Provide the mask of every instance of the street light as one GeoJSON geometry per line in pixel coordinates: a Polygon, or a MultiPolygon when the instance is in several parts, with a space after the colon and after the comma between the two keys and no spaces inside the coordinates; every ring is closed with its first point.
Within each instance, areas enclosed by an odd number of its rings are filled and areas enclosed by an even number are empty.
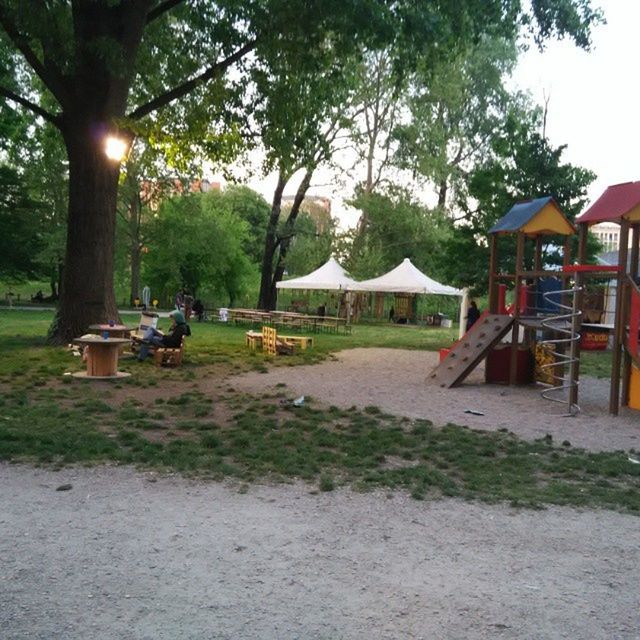
{"type": "Polygon", "coordinates": [[[123,160],[126,155],[128,148],[128,142],[124,139],[113,136],[107,136],[105,140],[105,153],[109,159],[119,162],[123,160]]]}

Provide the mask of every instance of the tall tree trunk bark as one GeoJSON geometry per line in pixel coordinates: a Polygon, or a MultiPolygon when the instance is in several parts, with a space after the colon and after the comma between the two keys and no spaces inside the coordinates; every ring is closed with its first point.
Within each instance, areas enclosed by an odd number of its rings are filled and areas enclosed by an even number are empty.
{"type": "Polygon", "coordinates": [[[286,185],[287,179],[283,171],[280,171],[273,199],[271,212],[268,223],[265,241],[265,247],[262,264],[261,277],[261,283],[257,308],[265,310],[271,310],[275,308],[275,301],[272,294],[272,276],[274,256],[278,246],[277,237],[277,227],[281,211],[282,195],[286,185]]]}
{"type": "Polygon", "coordinates": [[[130,275],[131,279],[130,292],[130,303],[133,304],[136,299],[140,299],[140,283],[141,261],[141,254],[139,244],[132,242],[131,247],[131,254],[130,275]]]}
{"type": "Polygon", "coordinates": [[[60,99],[63,110],[56,123],[63,135],[69,162],[69,193],[66,254],[58,313],[48,338],[54,343],[64,343],[86,332],[88,325],[114,319],[118,317],[113,284],[115,227],[119,164],[107,158],[104,151],[104,137],[115,130],[117,120],[125,115],[128,95],[135,68],[134,62],[143,34],[152,0],[131,0],[127,2],[73,2],[73,21],[77,64],[73,68],[73,75],[65,78],[60,99]],[[104,45],[112,41],[114,60],[105,55],[104,45]]]}
{"type": "Polygon", "coordinates": [[[273,306],[270,308],[275,308],[277,301],[277,289],[276,284],[282,280],[286,266],[286,259],[293,237],[292,232],[302,204],[310,184],[314,169],[308,169],[305,174],[298,188],[286,223],[287,237],[281,240],[279,248],[278,261],[274,270],[270,289],[273,306]]]}
{"type": "Polygon", "coordinates": [[[446,179],[441,182],[438,193],[438,207],[444,210],[447,202],[448,186],[447,180],[446,179]]]}
{"type": "Polygon", "coordinates": [[[119,165],[106,157],[103,148],[103,136],[98,134],[96,125],[75,122],[63,130],[69,161],[69,202],[65,266],[57,323],[50,338],[60,344],[86,333],[88,325],[117,319],[118,315],[113,286],[114,248],[116,207],[119,165]]]}
{"type": "Polygon", "coordinates": [[[130,275],[131,279],[130,286],[130,301],[133,305],[133,301],[140,298],[140,280],[142,248],[141,245],[140,232],[141,206],[139,194],[135,194],[131,200],[129,208],[130,251],[130,275]]]}

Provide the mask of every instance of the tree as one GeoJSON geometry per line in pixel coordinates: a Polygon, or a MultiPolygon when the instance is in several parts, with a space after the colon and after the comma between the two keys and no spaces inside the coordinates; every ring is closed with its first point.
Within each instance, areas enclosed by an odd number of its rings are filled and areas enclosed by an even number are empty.
{"type": "Polygon", "coordinates": [[[37,143],[32,146],[29,160],[24,171],[25,179],[28,183],[30,193],[42,203],[43,213],[42,225],[40,230],[41,248],[35,258],[39,266],[38,271],[49,279],[51,299],[57,300],[61,288],[64,271],[65,239],[67,227],[68,193],[68,176],[65,164],[65,151],[54,131],[48,128],[44,128],[36,132],[37,143]]]}
{"type": "Polygon", "coordinates": [[[514,68],[517,58],[516,40],[486,37],[471,45],[464,44],[461,51],[453,52],[448,60],[428,68],[421,65],[412,78],[408,107],[411,115],[409,123],[396,128],[394,134],[400,144],[395,160],[401,168],[410,170],[413,175],[434,185],[438,196],[437,205],[444,209],[455,202],[456,191],[464,188],[467,175],[477,161],[482,160],[490,149],[492,138],[503,122],[513,98],[504,87],[504,81],[514,68]]]}
{"type": "Polygon", "coordinates": [[[298,217],[316,169],[331,158],[336,138],[340,132],[343,110],[341,106],[350,90],[343,68],[350,58],[339,56],[332,46],[327,46],[308,68],[302,67],[293,60],[284,59],[255,70],[254,75],[257,99],[254,115],[265,152],[264,171],[276,170],[278,175],[265,235],[261,269],[261,277],[258,307],[262,309],[275,309],[277,297],[276,285],[282,278],[286,268],[288,251],[296,234],[298,217]],[[294,197],[287,209],[285,223],[280,220],[283,209],[283,196],[285,189],[296,174],[300,176],[294,197]]]}
{"type": "Polygon", "coordinates": [[[302,213],[298,216],[295,227],[295,236],[292,241],[285,262],[285,269],[289,276],[299,276],[304,275],[324,264],[331,256],[335,231],[335,222],[329,216],[329,223],[323,227],[319,227],[317,220],[308,213],[306,201],[303,205],[302,213]]]}
{"type": "Polygon", "coordinates": [[[243,250],[252,263],[257,265],[261,264],[264,244],[265,231],[270,209],[269,205],[262,196],[246,186],[238,185],[231,185],[218,194],[219,207],[237,216],[245,222],[247,227],[247,234],[243,246],[243,250]]]}
{"type": "Polygon", "coordinates": [[[38,265],[35,258],[41,248],[40,231],[42,227],[43,208],[41,203],[34,200],[29,196],[27,187],[16,171],[9,167],[0,165],[0,277],[18,278],[28,276],[38,272],[38,265]]]}
{"type": "MultiPolygon", "coordinates": [[[[180,192],[185,188],[184,184],[163,160],[163,155],[143,140],[137,139],[132,147],[121,172],[117,204],[118,222],[117,239],[124,240],[116,244],[116,254],[120,253],[121,260],[126,257],[130,294],[130,303],[140,298],[141,290],[140,282],[142,259],[145,248],[145,225],[150,221],[153,214],[163,200],[180,192]]],[[[192,176],[195,172],[188,172],[188,177],[192,176]]]]}
{"type": "Polygon", "coordinates": [[[387,172],[393,163],[394,156],[393,149],[395,141],[392,134],[399,120],[406,101],[406,70],[397,64],[397,53],[387,50],[381,51],[366,51],[356,70],[351,122],[349,127],[353,148],[356,155],[355,167],[364,165],[365,169],[364,176],[357,182],[356,191],[361,211],[356,230],[352,235],[353,252],[360,254],[366,251],[365,245],[369,220],[369,212],[366,206],[370,195],[384,186],[387,172]]]}
{"type": "MultiPolygon", "coordinates": [[[[28,234],[21,239],[17,237],[12,241],[29,248],[29,276],[49,278],[52,300],[57,298],[63,270],[64,238],[66,227],[67,197],[67,171],[64,163],[65,153],[60,141],[52,130],[38,125],[36,116],[28,111],[18,110],[6,103],[0,102],[0,151],[8,169],[12,171],[20,185],[22,200],[37,203],[38,215],[31,215],[29,228],[25,229],[32,239],[37,237],[37,243],[31,244],[28,234]],[[25,138],[30,142],[25,145],[25,138]]],[[[21,229],[21,220],[17,219],[12,222],[12,215],[18,218],[19,206],[12,212],[7,210],[8,237],[21,229]]]]}
{"type": "Polygon", "coordinates": [[[145,279],[160,300],[168,300],[178,289],[185,288],[194,296],[201,295],[205,289],[219,296],[225,296],[231,306],[243,290],[246,280],[255,271],[243,249],[248,237],[247,224],[237,215],[221,204],[219,194],[211,192],[189,194],[173,197],[162,204],[157,215],[149,225],[147,243],[149,250],[145,257],[144,268],[145,279]]]}
{"type": "MultiPolygon", "coordinates": [[[[471,172],[468,181],[468,191],[464,200],[460,200],[459,204],[464,212],[464,220],[446,245],[441,266],[449,282],[458,286],[470,286],[478,293],[485,292],[488,282],[489,252],[487,240],[487,230],[517,202],[552,195],[570,221],[583,210],[587,200],[587,188],[595,178],[594,174],[586,169],[562,162],[565,146],[554,147],[538,132],[541,124],[539,111],[511,112],[499,136],[493,137],[490,157],[471,172]]],[[[513,274],[515,258],[515,243],[507,238],[500,250],[501,268],[513,274]]],[[[545,248],[545,264],[558,263],[558,239],[549,238],[545,248]]]]}
{"type": "Polygon", "coordinates": [[[382,193],[361,194],[352,204],[360,209],[366,209],[368,213],[366,226],[359,230],[361,240],[358,251],[354,251],[352,246],[345,263],[351,274],[357,278],[370,278],[381,274],[400,264],[407,256],[420,269],[437,279],[442,275],[442,266],[437,258],[452,232],[451,221],[438,209],[432,210],[417,202],[406,189],[391,185],[382,193]]]}
{"type": "Polygon", "coordinates": [[[191,0],[54,0],[34,6],[19,0],[0,0],[0,58],[0,95],[37,114],[41,120],[56,127],[63,138],[69,162],[69,202],[64,279],[57,323],[52,335],[57,341],[67,341],[85,330],[87,325],[117,315],[112,277],[119,164],[108,160],[102,151],[105,134],[128,134],[127,123],[138,121],[188,95],[196,104],[205,84],[222,86],[226,71],[254,51],[257,59],[287,55],[310,60],[330,41],[346,49],[365,38],[378,47],[390,39],[409,34],[418,41],[441,46],[457,39],[472,39],[486,30],[512,30],[522,23],[533,28],[541,40],[555,34],[573,36],[581,45],[588,45],[589,27],[597,18],[588,0],[533,0],[529,14],[520,13],[521,0],[464,0],[437,6],[431,1],[327,0],[321,3],[298,0],[191,0]]]}

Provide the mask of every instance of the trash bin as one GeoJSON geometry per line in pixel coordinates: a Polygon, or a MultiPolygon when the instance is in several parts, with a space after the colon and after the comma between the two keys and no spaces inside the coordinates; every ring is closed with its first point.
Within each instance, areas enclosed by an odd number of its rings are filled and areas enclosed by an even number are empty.
{"type": "Polygon", "coordinates": [[[227,308],[220,308],[219,311],[219,321],[222,322],[228,322],[228,315],[229,309],[227,308]]]}

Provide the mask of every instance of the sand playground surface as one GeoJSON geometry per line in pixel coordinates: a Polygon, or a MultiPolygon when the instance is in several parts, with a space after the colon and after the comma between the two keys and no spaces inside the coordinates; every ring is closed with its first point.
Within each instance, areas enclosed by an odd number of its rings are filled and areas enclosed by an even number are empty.
{"type": "Polygon", "coordinates": [[[284,389],[293,396],[307,395],[322,403],[345,408],[375,406],[388,413],[415,418],[429,419],[437,426],[451,423],[487,430],[508,429],[524,439],[533,440],[550,434],[557,445],[567,440],[574,446],[595,451],[640,449],[640,412],[622,407],[619,417],[608,414],[609,381],[581,376],[579,395],[580,413],[574,417],[561,417],[567,406],[546,400],[540,396],[541,388],[534,385],[518,387],[484,384],[484,366],[477,367],[461,386],[450,389],[441,388],[428,382],[428,373],[438,364],[438,354],[434,352],[373,348],[361,348],[339,352],[333,359],[317,365],[272,368],[267,374],[254,372],[232,379],[234,388],[250,392],[275,390],[277,384],[285,384],[284,389]]]}
{"type": "MultiPolygon", "coordinates": [[[[213,483],[119,467],[44,469],[0,463],[0,636],[4,639],[186,639],[263,640],[546,639],[630,640],[640,638],[640,518],[611,511],[553,507],[537,511],[448,499],[419,502],[400,492],[359,494],[347,488],[320,494],[307,485],[251,485],[247,491],[232,483],[213,483]],[[66,483],[70,490],[55,490],[66,483]]],[[[545,436],[593,450],[638,448],[639,416],[630,411],[616,418],[607,415],[608,382],[584,379],[581,397],[582,413],[577,418],[556,418],[557,406],[542,399],[535,389],[485,386],[479,370],[458,389],[447,390],[427,385],[426,378],[438,355],[431,353],[382,349],[353,349],[317,366],[272,368],[267,374],[251,373],[225,380],[225,385],[257,394],[284,382],[287,396],[312,396],[316,402],[348,407],[374,405],[388,412],[485,429],[507,428],[527,440],[545,436]]]]}

